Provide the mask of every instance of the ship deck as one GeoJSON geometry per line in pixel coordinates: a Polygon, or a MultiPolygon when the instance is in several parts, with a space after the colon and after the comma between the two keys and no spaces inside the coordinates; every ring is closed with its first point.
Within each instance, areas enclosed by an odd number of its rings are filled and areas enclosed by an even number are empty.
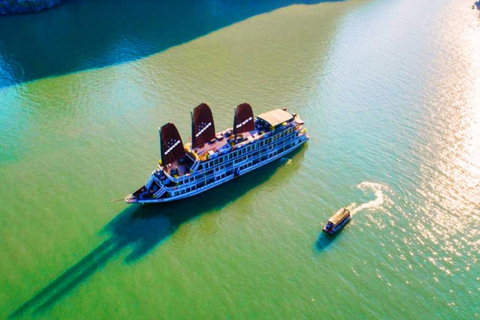
{"type": "Polygon", "coordinates": [[[221,140],[215,139],[215,141],[213,142],[208,142],[204,144],[205,145],[200,148],[195,148],[195,150],[194,150],[197,155],[201,157],[205,155],[210,151],[214,151],[215,152],[219,149],[227,144],[230,139],[225,137],[224,136],[221,140]]]}
{"type": "MultiPolygon", "coordinates": [[[[227,144],[234,140],[234,136],[232,133],[228,138],[226,135],[227,132],[231,131],[231,128],[223,131],[216,133],[216,136],[220,136],[224,137],[220,140],[216,139],[212,142],[206,143],[200,148],[196,148],[193,150],[198,156],[203,157],[211,151],[215,152],[223,147],[227,144]]],[[[243,141],[250,139],[249,137],[253,138],[257,133],[258,135],[258,130],[253,130],[253,131],[236,134],[237,137],[242,135],[243,141]]]]}

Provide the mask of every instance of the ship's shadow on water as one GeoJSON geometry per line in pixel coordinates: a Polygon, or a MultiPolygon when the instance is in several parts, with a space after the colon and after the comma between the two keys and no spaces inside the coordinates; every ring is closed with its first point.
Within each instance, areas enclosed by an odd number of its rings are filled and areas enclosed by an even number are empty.
{"type": "MultiPolygon", "coordinates": [[[[124,261],[127,266],[143,257],[175,233],[178,228],[183,224],[198,217],[203,213],[224,208],[249,191],[270,179],[282,166],[281,160],[277,160],[272,163],[229,182],[222,187],[217,187],[198,196],[175,202],[163,204],[142,206],[130,206],[118,215],[104,227],[102,232],[108,235],[107,239],[77,263],[67,270],[11,314],[10,319],[29,313],[36,314],[47,310],[108,263],[112,259],[125,250],[130,250],[124,261]],[[228,186],[228,192],[224,191],[228,186]]],[[[307,146],[291,153],[289,157],[295,156],[294,164],[284,168],[290,175],[300,167],[297,161],[302,158],[307,146]]]]}
{"type": "Polygon", "coordinates": [[[337,233],[338,234],[332,235],[328,234],[322,231],[321,232],[315,243],[315,248],[318,252],[322,252],[325,251],[330,248],[333,243],[341,237],[343,229],[337,233]]]}
{"type": "Polygon", "coordinates": [[[6,16],[0,18],[0,88],[43,78],[62,75],[89,69],[99,68],[140,59],[169,49],[246,19],[284,7],[296,4],[315,4],[342,0],[270,0],[262,1],[240,0],[217,1],[203,0],[150,1],[104,0],[70,0],[55,8],[35,14],[6,16]]]}

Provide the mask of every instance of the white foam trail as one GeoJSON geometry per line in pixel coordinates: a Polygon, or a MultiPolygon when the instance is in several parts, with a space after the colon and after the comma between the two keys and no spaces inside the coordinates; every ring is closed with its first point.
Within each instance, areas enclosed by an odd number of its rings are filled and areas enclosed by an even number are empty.
{"type": "Polygon", "coordinates": [[[362,210],[381,206],[384,202],[384,195],[382,191],[382,185],[378,183],[366,182],[362,182],[356,187],[360,188],[365,194],[368,191],[374,192],[376,198],[373,200],[369,202],[360,205],[357,208],[355,203],[353,203],[348,207],[352,207],[351,214],[353,215],[362,210]]]}

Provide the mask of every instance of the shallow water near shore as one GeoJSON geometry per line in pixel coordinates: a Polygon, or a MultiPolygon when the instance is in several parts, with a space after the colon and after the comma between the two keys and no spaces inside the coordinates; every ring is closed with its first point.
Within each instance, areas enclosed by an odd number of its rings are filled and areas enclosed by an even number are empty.
{"type": "MultiPolygon", "coordinates": [[[[349,0],[306,4],[279,2],[268,10],[243,8],[239,19],[185,39],[161,48],[149,37],[143,42],[122,41],[121,35],[105,53],[114,61],[61,70],[40,66],[44,73],[11,80],[24,65],[12,66],[15,49],[25,55],[21,43],[6,50],[0,38],[0,79],[8,79],[0,90],[0,301],[0,318],[77,319],[105,318],[126,319],[230,319],[407,318],[470,319],[479,317],[480,270],[478,264],[480,229],[480,26],[479,13],[461,0],[422,1],[406,0],[349,0]],[[202,101],[211,106],[218,130],[232,125],[234,106],[249,101],[256,114],[282,106],[300,114],[311,138],[304,147],[282,159],[197,197],[166,205],[129,206],[119,200],[145,182],[159,159],[158,126],[170,121],[176,124],[184,140],[188,141],[191,110],[202,101]],[[353,220],[334,238],[321,233],[324,221],[345,204],[353,206],[353,220]],[[122,52],[128,52],[126,60],[117,61],[122,52]]],[[[48,12],[48,20],[68,14],[78,3],[69,2],[48,12]]],[[[215,19],[215,9],[200,8],[204,19],[215,19]]],[[[73,61],[90,60],[81,49],[73,61]]],[[[37,46],[49,45],[40,33],[37,46]]],[[[185,9],[186,18],[197,11],[185,9]]],[[[115,20],[115,11],[105,17],[115,20]]],[[[156,23],[152,17],[145,25],[156,23]]]]}

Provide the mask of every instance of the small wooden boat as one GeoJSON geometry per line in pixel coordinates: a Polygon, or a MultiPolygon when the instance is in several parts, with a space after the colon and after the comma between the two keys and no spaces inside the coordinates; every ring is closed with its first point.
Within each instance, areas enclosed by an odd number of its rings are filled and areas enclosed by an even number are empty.
{"type": "Polygon", "coordinates": [[[337,211],[333,216],[329,218],[323,230],[328,233],[330,234],[334,234],[339,230],[347,223],[351,220],[351,214],[349,210],[345,207],[337,211]]]}

